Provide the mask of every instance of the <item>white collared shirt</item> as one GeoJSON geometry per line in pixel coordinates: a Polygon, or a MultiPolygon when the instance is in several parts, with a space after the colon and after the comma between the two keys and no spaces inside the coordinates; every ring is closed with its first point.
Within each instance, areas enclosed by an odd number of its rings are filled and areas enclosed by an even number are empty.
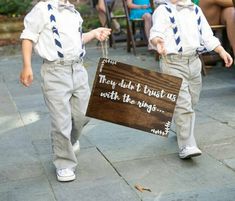
{"type": "MultiPolygon", "coordinates": [[[[199,29],[197,23],[197,19],[195,11],[185,8],[180,11],[176,11],[176,7],[174,4],[168,3],[168,7],[170,7],[172,11],[175,18],[181,40],[181,45],[183,49],[182,54],[186,55],[189,54],[194,54],[200,46],[201,39],[204,43],[204,45],[208,51],[211,51],[217,47],[220,43],[218,39],[214,36],[212,31],[207,21],[200,8],[198,6],[199,12],[200,17],[201,15],[201,22],[202,36],[199,32],[199,29]]],[[[169,19],[169,14],[164,5],[160,5],[155,11],[152,18],[153,20],[153,25],[150,31],[150,39],[149,37],[150,44],[152,39],[156,37],[160,37],[164,39],[164,44],[168,55],[169,54],[179,54],[177,48],[174,34],[172,28],[172,24],[169,19]]]]}
{"type": "Polygon", "coordinates": [[[32,40],[34,44],[34,48],[35,52],[39,54],[42,58],[50,61],[54,61],[59,59],[56,48],[54,38],[52,31],[52,26],[50,20],[50,15],[47,8],[48,4],[51,4],[53,9],[53,14],[56,19],[56,24],[60,37],[60,43],[61,41],[64,56],[64,60],[73,60],[79,58],[79,56],[83,51],[82,46],[81,33],[80,33],[83,20],[78,12],[74,12],[70,10],[66,9],[58,10],[58,0],[50,0],[45,2],[39,2],[26,16],[24,20],[24,29],[20,37],[22,39],[27,39],[32,40]]]}

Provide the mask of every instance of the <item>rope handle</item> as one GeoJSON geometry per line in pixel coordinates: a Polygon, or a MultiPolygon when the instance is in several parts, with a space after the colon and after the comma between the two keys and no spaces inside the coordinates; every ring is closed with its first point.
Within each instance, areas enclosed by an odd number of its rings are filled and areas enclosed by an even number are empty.
{"type": "Polygon", "coordinates": [[[103,41],[101,41],[101,45],[102,55],[103,58],[108,58],[108,45],[107,44],[108,38],[103,41]]]}

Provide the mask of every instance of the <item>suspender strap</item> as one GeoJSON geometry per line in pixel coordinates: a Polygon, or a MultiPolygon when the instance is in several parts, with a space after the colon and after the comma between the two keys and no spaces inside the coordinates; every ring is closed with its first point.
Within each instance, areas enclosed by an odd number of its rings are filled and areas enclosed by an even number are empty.
{"type": "Polygon", "coordinates": [[[56,48],[57,54],[59,58],[64,58],[63,50],[62,48],[62,44],[60,40],[60,36],[57,28],[55,15],[53,13],[53,9],[51,5],[52,4],[48,4],[48,6],[47,6],[49,14],[51,26],[52,27],[52,31],[53,35],[56,48]]]}
{"type": "MultiPolygon", "coordinates": [[[[85,55],[85,46],[83,42],[81,48],[82,49],[82,53],[78,56],[81,58],[83,58],[85,55]]],[[[83,30],[82,32],[82,27],[81,25],[79,29],[81,40],[82,42],[82,38],[83,30]]]]}
{"type": "Polygon", "coordinates": [[[179,30],[176,24],[176,21],[172,11],[171,8],[169,8],[166,4],[165,7],[169,15],[169,18],[173,28],[174,37],[177,48],[177,51],[180,53],[184,52],[183,51],[182,45],[181,43],[181,39],[179,34],[179,30]]]}
{"type": "Polygon", "coordinates": [[[200,54],[205,53],[203,52],[208,52],[208,51],[204,45],[203,42],[202,38],[202,34],[201,19],[201,15],[200,17],[198,6],[195,6],[195,12],[197,19],[198,30],[200,34],[200,43],[201,47],[197,49],[197,53],[200,54]]]}
{"type": "MultiPolygon", "coordinates": [[[[59,33],[56,22],[56,19],[53,11],[54,11],[52,6],[50,5],[52,4],[48,4],[47,6],[49,14],[50,21],[52,29],[53,37],[54,37],[54,41],[58,57],[61,59],[65,58],[64,57],[64,55],[61,41],[59,33]]],[[[82,53],[79,56],[79,58],[83,58],[85,55],[85,46],[83,43],[81,49],[82,49],[82,53]]],[[[82,40],[82,26],[80,26],[78,31],[80,32],[81,42],[82,40]]],[[[79,13],[74,9],[73,8],[73,12],[77,14],[79,13]]]]}

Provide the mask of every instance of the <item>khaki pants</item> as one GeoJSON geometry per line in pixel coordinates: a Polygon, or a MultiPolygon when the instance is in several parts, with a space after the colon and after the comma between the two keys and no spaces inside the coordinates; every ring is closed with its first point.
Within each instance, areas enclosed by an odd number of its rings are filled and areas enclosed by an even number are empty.
{"type": "Polygon", "coordinates": [[[87,107],[90,94],[90,91],[88,83],[88,77],[86,69],[83,66],[81,62],[66,62],[62,64],[53,62],[44,62],[41,69],[42,89],[44,96],[45,101],[50,113],[51,119],[51,136],[52,140],[53,160],[55,167],[59,169],[64,168],[70,168],[75,169],[77,165],[77,159],[72,147],[72,146],[77,140],[85,123],[87,123],[88,118],[85,117],[85,114],[87,107]]]}
{"type": "Polygon", "coordinates": [[[201,61],[197,55],[186,56],[176,55],[168,55],[161,59],[160,66],[162,72],[168,74],[173,75],[179,77],[183,79],[182,86],[181,86],[174,114],[174,118],[176,126],[177,139],[179,147],[180,148],[187,145],[192,146],[197,146],[195,140],[194,135],[195,113],[194,109],[199,99],[201,88],[202,81],[201,76],[201,61]]]}

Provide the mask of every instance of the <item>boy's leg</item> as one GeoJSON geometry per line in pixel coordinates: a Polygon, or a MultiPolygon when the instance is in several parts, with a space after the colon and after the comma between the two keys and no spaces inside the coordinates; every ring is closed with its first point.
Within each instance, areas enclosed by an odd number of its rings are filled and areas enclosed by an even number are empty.
{"type": "Polygon", "coordinates": [[[183,79],[182,85],[178,97],[174,114],[174,118],[176,125],[176,129],[177,137],[179,148],[186,146],[197,146],[195,140],[194,135],[195,113],[193,108],[197,101],[200,93],[201,85],[201,81],[200,83],[201,78],[198,74],[198,72],[200,76],[200,61],[201,60],[197,59],[193,61],[193,65],[194,69],[189,68],[189,64],[188,59],[177,58],[177,57],[167,57],[166,61],[161,62],[161,68],[165,73],[179,77],[183,79]],[[191,80],[191,76],[194,78],[191,80]]]}
{"type": "Polygon", "coordinates": [[[81,112],[79,108],[79,98],[75,96],[72,96],[70,101],[72,112],[72,126],[71,137],[71,141],[72,145],[76,143],[80,136],[83,128],[89,121],[89,118],[84,115],[85,114],[81,112]]]}
{"type": "Polygon", "coordinates": [[[192,77],[192,79],[190,79],[189,86],[189,90],[191,95],[192,101],[192,108],[194,109],[199,100],[200,94],[202,87],[202,83],[201,70],[202,66],[201,61],[198,57],[195,61],[194,59],[193,61],[190,65],[190,69],[192,77]]]}
{"type": "Polygon", "coordinates": [[[194,129],[195,117],[195,113],[192,107],[192,101],[191,96],[189,90],[188,82],[187,81],[183,81],[178,97],[176,107],[175,106],[174,118],[176,126],[177,139],[179,148],[183,148],[185,146],[196,146],[196,143],[194,137],[194,129]]]}
{"type": "Polygon", "coordinates": [[[72,96],[70,101],[72,112],[72,125],[71,138],[71,142],[73,146],[77,141],[79,137],[81,134],[81,133],[83,126],[83,122],[85,117],[84,114],[77,109],[78,105],[76,102],[76,97],[74,97],[72,96]]]}
{"type": "Polygon", "coordinates": [[[177,133],[179,133],[178,138],[177,136],[179,148],[181,148],[185,146],[193,146],[197,147],[197,143],[196,143],[194,135],[195,117],[195,113],[194,108],[197,103],[198,102],[201,89],[201,62],[199,58],[190,61],[188,67],[187,65],[189,72],[189,77],[183,82],[182,87],[180,91],[179,97],[177,101],[176,112],[175,111],[176,117],[175,119],[177,126],[176,125],[177,133]]]}
{"type": "Polygon", "coordinates": [[[51,130],[52,146],[54,157],[53,161],[56,169],[60,169],[69,168],[74,170],[77,165],[77,159],[73,150],[70,137],[72,128],[70,99],[72,95],[71,93],[73,85],[73,81],[71,80],[71,76],[72,70],[70,66],[64,66],[52,64],[43,64],[41,71],[42,79],[42,88],[46,104],[49,110],[51,118],[51,130]]]}
{"type": "Polygon", "coordinates": [[[72,144],[76,143],[76,142],[81,134],[82,128],[88,123],[89,119],[89,118],[85,116],[86,111],[90,95],[90,90],[88,81],[88,77],[86,69],[84,68],[82,64],[77,63],[73,65],[73,69],[74,75],[73,73],[74,87],[73,95],[71,98],[70,102],[72,110],[72,123],[71,140],[72,144]]]}

